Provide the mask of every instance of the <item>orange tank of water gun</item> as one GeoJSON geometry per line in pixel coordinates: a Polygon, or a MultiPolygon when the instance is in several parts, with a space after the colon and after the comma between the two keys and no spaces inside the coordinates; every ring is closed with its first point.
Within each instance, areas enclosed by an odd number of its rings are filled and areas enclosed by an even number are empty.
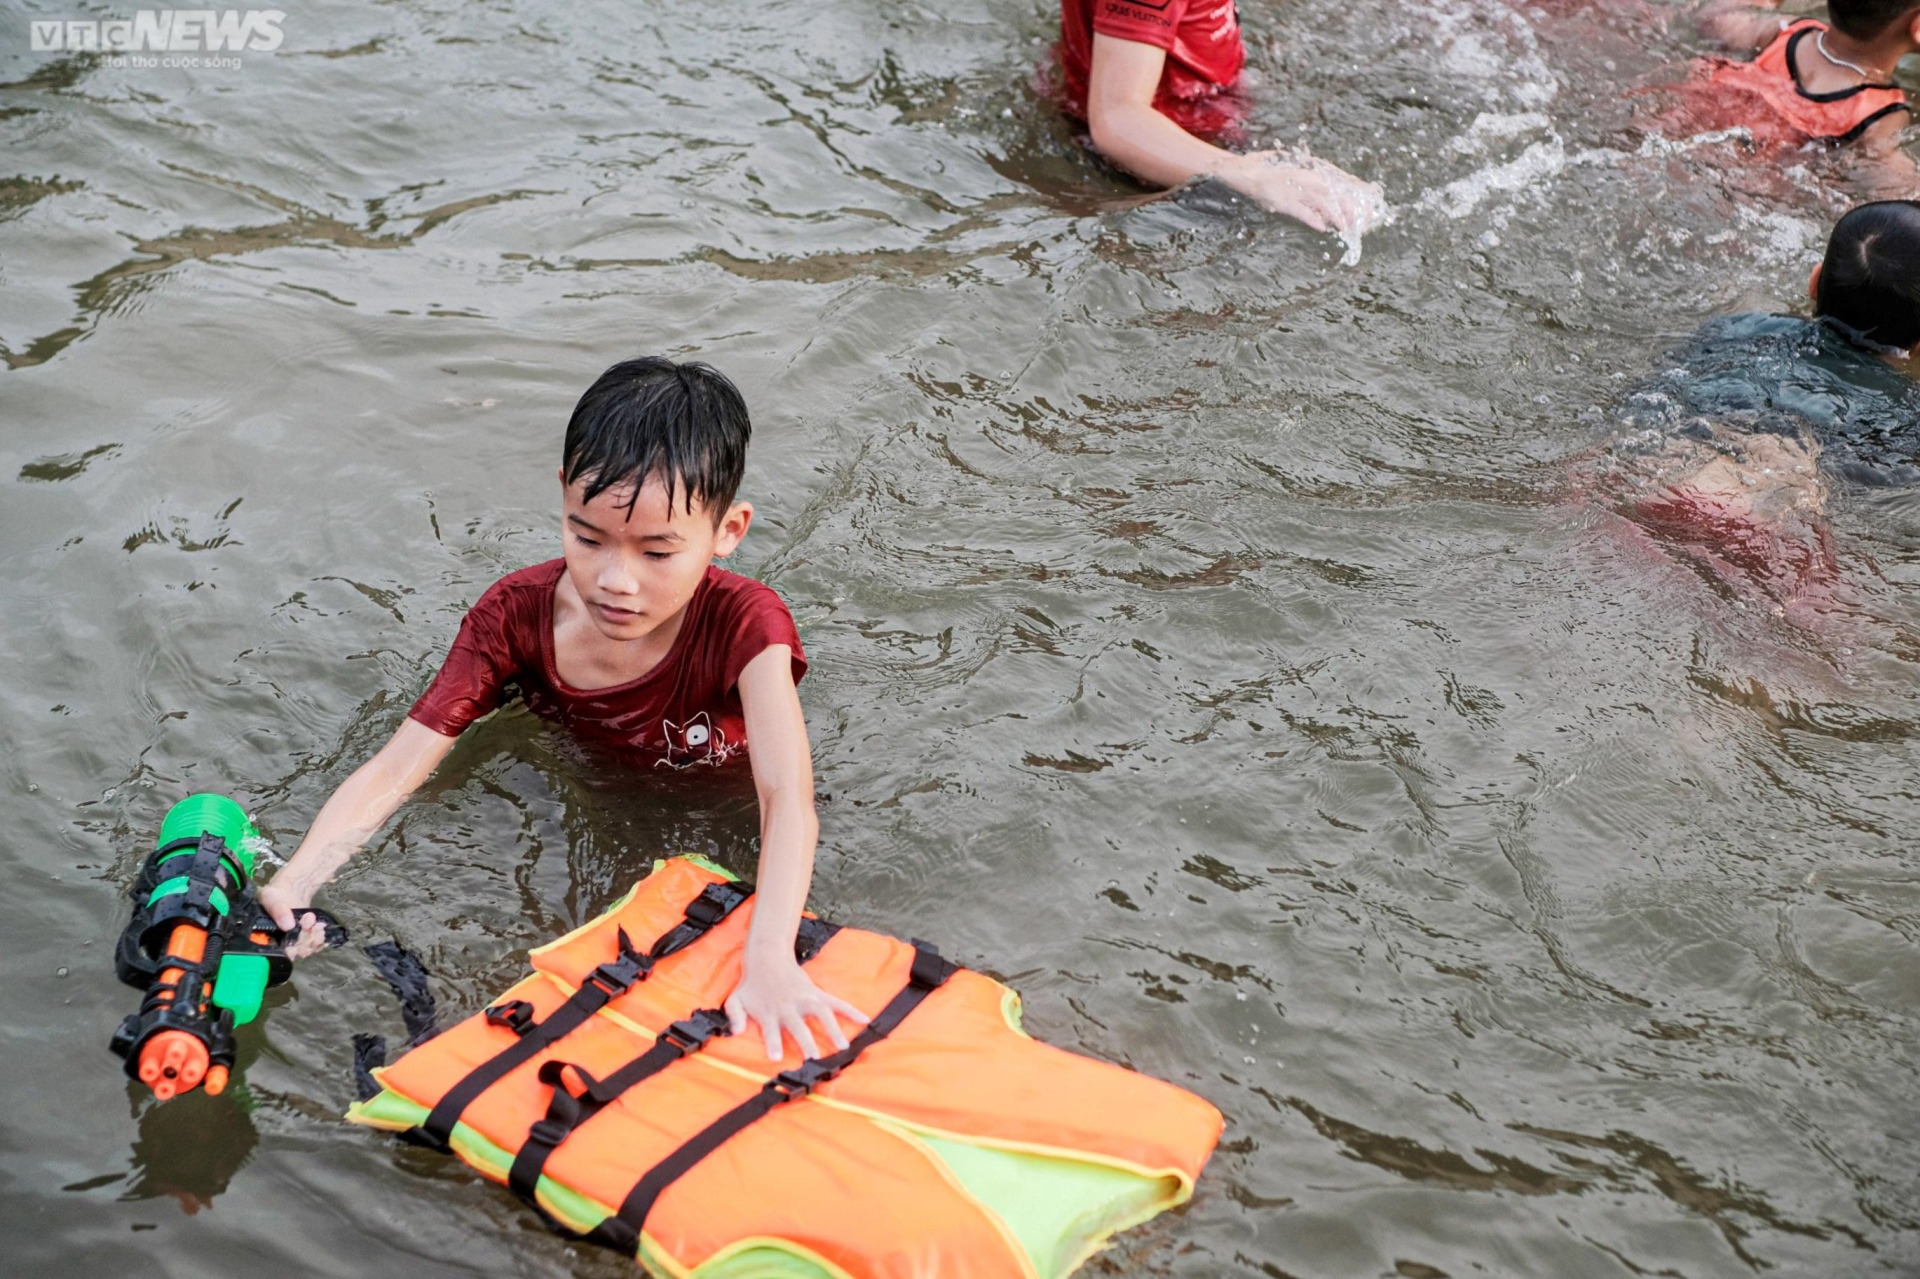
{"type": "MultiPolygon", "coordinates": [[[[235,1060],[234,1029],[258,1016],[266,988],[286,980],[292,969],[285,938],[256,902],[251,878],[260,836],[237,803],[216,794],[192,795],[173,806],[133,888],[134,912],[116,947],[116,970],[120,980],[145,992],[140,1008],[121,1023],[109,1046],[125,1060],[128,1075],[149,1086],[160,1102],[202,1086],[211,1095],[225,1090],[235,1060]]],[[[345,929],[316,910],[331,945],[346,941],[345,929]]]]}

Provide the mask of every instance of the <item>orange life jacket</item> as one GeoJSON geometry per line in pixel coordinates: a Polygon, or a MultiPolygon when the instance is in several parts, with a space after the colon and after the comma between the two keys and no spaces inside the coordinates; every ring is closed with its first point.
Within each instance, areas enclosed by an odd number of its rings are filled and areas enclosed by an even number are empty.
{"type": "Polygon", "coordinates": [[[690,1279],[1059,1279],[1091,1255],[1112,1234],[1186,1200],[1223,1127],[1218,1110],[1182,1088],[1032,1041],[1018,1028],[1018,995],[992,979],[945,962],[928,946],[808,920],[797,950],[814,982],[873,1018],[848,1049],[816,1061],[767,1062],[759,1036],[729,1039],[719,1005],[738,982],[753,905],[748,891],[694,858],[666,861],[604,916],[531,954],[534,971],[495,1004],[375,1072],[383,1092],[348,1112],[355,1122],[437,1138],[484,1175],[510,1183],[561,1228],[633,1252],[652,1274],[690,1279]]]}
{"type": "Polygon", "coordinates": [[[1750,63],[1715,58],[1708,81],[1716,90],[1752,96],[1763,109],[1808,139],[1844,143],[1855,141],[1872,125],[1895,112],[1911,112],[1903,92],[1896,85],[1862,85],[1819,95],[1804,89],[1797,74],[1795,52],[1802,42],[1828,30],[1824,23],[1809,19],[1792,23],[1750,63]]]}

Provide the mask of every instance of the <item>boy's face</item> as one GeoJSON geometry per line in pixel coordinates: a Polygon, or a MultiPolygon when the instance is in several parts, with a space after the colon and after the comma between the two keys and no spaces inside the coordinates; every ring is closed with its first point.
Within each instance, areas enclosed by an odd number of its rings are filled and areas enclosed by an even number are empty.
{"type": "Polygon", "coordinates": [[[586,501],[584,481],[563,486],[563,543],[567,572],[598,630],[609,639],[629,641],[643,638],[685,609],[713,559],[731,554],[748,530],[753,514],[751,504],[735,501],[716,525],[709,507],[697,501],[688,512],[684,488],[677,491],[670,506],[664,482],[652,476],[642,486],[635,502],[631,486],[615,486],[586,501]]]}

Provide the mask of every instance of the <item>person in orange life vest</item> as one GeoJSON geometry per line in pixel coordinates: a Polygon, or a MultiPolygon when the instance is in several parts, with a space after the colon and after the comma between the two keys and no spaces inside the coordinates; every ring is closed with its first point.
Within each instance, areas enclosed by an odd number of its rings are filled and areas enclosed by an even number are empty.
{"type": "Polygon", "coordinates": [[[866,1023],[857,1008],[818,989],[794,959],[794,944],[810,883],[818,831],[809,741],[796,684],[806,665],[791,615],[772,589],[712,564],[735,551],[752,523],[753,506],[735,499],[751,430],[746,407],[734,384],[709,366],[650,357],[615,364],[581,397],[568,424],[560,470],[563,558],[506,575],[473,605],[438,676],[388,743],[328,798],[295,854],[261,892],[260,901],[283,929],[303,928],[295,953],[310,953],[321,945],[313,915],[299,912],[444,759],[463,730],[501,704],[512,686],[535,713],[564,725],[577,737],[655,765],[682,767],[749,758],[762,812],[758,888],[742,979],[725,1003],[736,1035],[757,1024],[770,1060],[782,1057],[785,1034],[810,1058],[820,1052],[811,1025],[838,1049],[849,1043],[838,1019],[866,1023]]]}
{"type": "Polygon", "coordinates": [[[1782,125],[1805,140],[1845,144],[1860,143],[1874,153],[1891,152],[1912,114],[1904,94],[1891,80],[1900,59],[1920,49],[1920,4],[1910,0],[1829,0],[1830,25],[1811,18],[1791,19],[1777,13],[1779,0],[1711,0],[1695,15],[1702,34],[1732,51],[1754,55],[1751,61],[1715,60],[1708,83],[1722,93],[1750,98],[1767,118],[1753,123],[1782,125]]]}
{"type": "Polygon", "coordinates": [[[1238,154],[1219,145],[1237,122],[1228,96],[1243,70],[1245,55],[1233,0],[1062,0],[1062,38],[1058,51],[1063,77],[1063,110],[1088,124],[1093,146],[1103,157],[1146,182],[1171,188],[1205,175],[1218,178],[1271,210],[1295,218],[1316,230],[1357,233],[1376,223],[1386,208],[1380,188],[1310,156],[1270,150],[1238,154]]]}

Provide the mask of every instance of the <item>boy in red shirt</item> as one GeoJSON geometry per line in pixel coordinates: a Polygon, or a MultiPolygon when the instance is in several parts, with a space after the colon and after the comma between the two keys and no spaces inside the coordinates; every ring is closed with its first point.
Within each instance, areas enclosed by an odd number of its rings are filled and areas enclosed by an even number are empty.
{"type": "Polygon", "coordinates": [[[1216,177],[1274,211],[1293,217],[1314,229],[1356,236],[1381,220],[1387,208],[1380,188],[1310,156],[1270,150],[1238,155],[1214,143],[1233,134],[1240,120],[1232,92],[1246,60],[1233,0],[1062,0],[1062,38],[1059,53],[1064,79],[1064,110],[1088,123],[1094,148],[1109,160],[1147,182],[1173,188],[1201,176],[1216,177]]]}
{"type": "Polygon", "coordinates": [[[1904,93],[1891,81],[1894,68],[1904,56],[1920,50],[1920,4],[1910,0],[1829,0],[1830,25],[1813,19],[1788,20],[1776,11],[1781,0],[1711,0],[1696,17],[1703,34],[1730,49],[1753,55],[1753,61],[1714,60],[1706,81],[1725,107],[1737,108],[1757,134],[1783,134],[1796,145],[1810,140],[1844,144],[1861,142],[1874,152],[1891,151],[1911,115],[1904,93]]]}
{"type": "MultiPolygon", "coordinates": [[[[809,1058],[819,1054],[809,1020],[839,1049],[848,1043],[835,1015],[864,1024],[858,1009],[817,989],[795,960],[793,947],[812,872],[817,833],[810,749],[796,683],[807,667],[792,617],[772,589],[712,565],[735,550],[751,525],[753,507],[735,499],[751,430],[746,408],[734,384],[711,367],[650,356],[609,368],[578,402],[566,431],[561,471],[564,557],[502,577],[470,609],[442,669],[390,741],[331,795],[295,854],[259,896],[281,928],[290,929],[314,895],[437,767],[466,728],[501,705],[512,685],[532,710],[591,743],[653,767],[723,766],[745,754],[750,760],[761,809],[761,853],[743,979],[725,1004],[736,1034],[757,1023],[770,1059],[779,1059],[787,1033],[809,1058]]],[[[300,953],[318,948],[312,915],[307,914],[300,953]]]]}

